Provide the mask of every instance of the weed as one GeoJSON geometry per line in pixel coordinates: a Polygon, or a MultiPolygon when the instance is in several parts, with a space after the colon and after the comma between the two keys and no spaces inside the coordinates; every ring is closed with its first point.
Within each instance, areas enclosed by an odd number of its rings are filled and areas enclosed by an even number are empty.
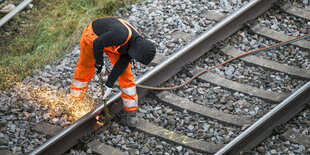
{"type": "MultiPolygon", "coordinates": [[[[7,36],[1,36],[0,61],[0,89],[7,89],[12,87],[14,83],[20,81],[27,76],[31,75],[32,71],[52,62],[70,52],[75,45],[79,43],[80,36],[84,27],[94,19],[99,17],[110,16],[118,9],[122,7],[126,7],[131,3],[139,1],[137,0],[46,0],[44,1],[34,1],[34,8],[30,11],[24,13],[31,22],[26,27],[15,23],[16,29],[22,29],[17,31],[17,33],[11,33],[7,36]]],[[[3,26],[0,30],[1,34],[6,32],[3,26]]],[[[12,22],[18,22],[21,17],[19,16],[12,22]]]]}

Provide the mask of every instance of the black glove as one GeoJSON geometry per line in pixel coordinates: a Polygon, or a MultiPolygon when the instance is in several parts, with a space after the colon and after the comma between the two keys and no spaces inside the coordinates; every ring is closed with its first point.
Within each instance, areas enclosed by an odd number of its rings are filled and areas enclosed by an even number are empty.
{"type": "Polygon", "coordinates": [[[102,70],[102,65],[96,64],[95,63],[96,73],[99,74],[100,74],[102,70]]]}

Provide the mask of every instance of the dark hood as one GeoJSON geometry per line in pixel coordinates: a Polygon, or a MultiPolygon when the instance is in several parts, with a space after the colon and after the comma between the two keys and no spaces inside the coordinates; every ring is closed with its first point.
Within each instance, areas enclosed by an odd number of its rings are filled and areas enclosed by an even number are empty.
{"type": "Polygon", "coordinates": [[[147,40],[142,37],[137,37],[134,41],[130,46],[128,52],[129,56],[145,65],[147,65],[152,61],[155,56],[156,52],[156,48],[154,44],[151,42],[147,40]]]}

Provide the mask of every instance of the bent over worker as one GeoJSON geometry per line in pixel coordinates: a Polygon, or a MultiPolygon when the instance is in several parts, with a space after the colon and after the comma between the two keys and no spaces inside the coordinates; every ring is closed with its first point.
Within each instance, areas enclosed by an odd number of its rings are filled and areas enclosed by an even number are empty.
{"type": "Polygon", "coordinates": [[[79,61],[78,61],[71,86],[71,97],[78,99],[78,100],[83,99],[88,88],[88,84],[96,70],[97,74],[105,73],[105,67],[103,59],[103,55],[105,52],[114,66],[105,84],[105,93],[102,99],[106,99],[111,93],[112,87],[118,78],[121,89],[121,96],[127,116],[127,122],[128,126],[136,126],[138,122],[136,115],[136,111],[138,108],[138,96],[136,90],[136,84],[131,69],[131,58],[146,65],[152,61],[155,55],[156,51],[155,45],[141,36],[135,28],[126,21],[115,17],[106,17],[102,18],[96,19],[85,28],[80,41],[81,48],[80,53],[79,61]]]}

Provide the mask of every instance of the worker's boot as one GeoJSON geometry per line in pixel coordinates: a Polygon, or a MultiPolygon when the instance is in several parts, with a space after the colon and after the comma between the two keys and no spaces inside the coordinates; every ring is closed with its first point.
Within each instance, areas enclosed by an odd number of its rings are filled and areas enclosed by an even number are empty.
{"type": "Polygon", "coordinates": [[[136,111],[126,111],[127,116],[125,117],[127,117],[126,120],[128,126],[131,127],[136,127],[138,124],[138,118],[136,116],[136,111]]]}

